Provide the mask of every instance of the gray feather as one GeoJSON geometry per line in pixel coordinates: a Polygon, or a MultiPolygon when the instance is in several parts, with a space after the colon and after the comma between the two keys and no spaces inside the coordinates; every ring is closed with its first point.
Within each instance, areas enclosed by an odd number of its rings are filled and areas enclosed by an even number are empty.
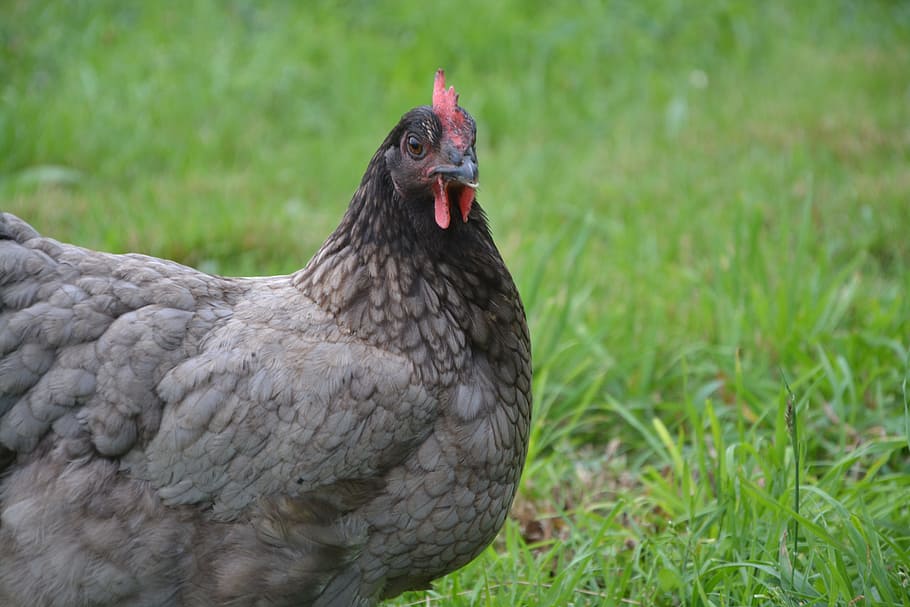
{"type": "MultiPolygon", "coordinates": [[[[172,262],[141,255],[109,255],[44,238],[19,218],[0,213],[0,561],[0,604],[7,606],[262,606],[367,607],[463,566],[487,546],[503,523],[522,472],[530,421],[530,346],[521,302],[476,206],[469,221],[450,234],[428,239],[414,227],[388,177],[387,154],[378,152],[344,220],[307,267],[291,276],[239,279],[211,276],[172,262]]],[[[398,149],[395,130],[380,150],[398,149]]],[[[402,120],[427,119],[420,107],[402,120]]]]}

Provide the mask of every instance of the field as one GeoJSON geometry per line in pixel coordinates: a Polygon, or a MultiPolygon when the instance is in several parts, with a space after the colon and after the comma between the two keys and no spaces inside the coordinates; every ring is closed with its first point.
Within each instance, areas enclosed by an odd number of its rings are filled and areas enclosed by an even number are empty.
{"type": "Polygon", "coordinates": [[[393,605],[910,605],[910,78],[910,3],[884,0],[751,1],[536,2],[372,3],[149,2],[85,1],[50,3],[9,0],[0,6],[0,209],[20,215],[46,234],[92,248],[165,256],[219,274],[288,273],[303,265],[338,221],[374,150],[406,109],[429,102],[433,71],[442,66],[477,122],[482,204],[527,306],[534,347],[535,420],[530,457],[511,518],[496,543],[472,564],[393,605]]]}

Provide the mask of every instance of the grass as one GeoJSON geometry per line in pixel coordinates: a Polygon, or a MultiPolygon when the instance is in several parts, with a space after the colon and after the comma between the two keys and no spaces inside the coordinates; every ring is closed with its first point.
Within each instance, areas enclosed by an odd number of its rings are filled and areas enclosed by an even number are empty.
{"type": "Polygon", "coordinates": [[[883,0],[778,2],[652,0],[642,3],[457,2],[426,8],[416,3],[224,3],[12,2],[0,7],[0,208],[21,215],[46,234],[98,249],[147,252],[229,275],[288,272],[302,265],[338,220],[372,152],[405,109],[428,101],[433,70],[442,65],[478,122],[483,204],[525,299],[534,342],[536,418],[524,485],[501,537],[475,563],[395,605],[910,605],[910,297],[910,5],[883,0]],[[794,395],[790,417],[785,377],[794,395]]]}

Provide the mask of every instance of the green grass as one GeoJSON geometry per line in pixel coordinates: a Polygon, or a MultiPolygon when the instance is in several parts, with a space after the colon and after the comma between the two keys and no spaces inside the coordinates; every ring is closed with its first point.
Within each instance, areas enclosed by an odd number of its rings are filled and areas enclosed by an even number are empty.
{"type": "Polygon", "coordinates": [[[94,248],[147,252],[227,274],[285,273],[302,265],[338,220],[374,149],[406,109],[428,102],[433,71],[442,65],[478,122],[483,204],[527,304],[534,344],[536,419],[524,485],[502,536],[478,560],[425,593],[408,593],[396,605],[910,605],[910,236],[910,4],[883,0],[647,2],[527,2],[383,3],[197,2],[11,2],[0,7],[0,208],[19,214],[47,234],[94,248]],[[793,389],[798,438],[791,441],[784,377],[793,389]],[[794,464],[799,453],[801,498],[795,507],[794,464]]]}

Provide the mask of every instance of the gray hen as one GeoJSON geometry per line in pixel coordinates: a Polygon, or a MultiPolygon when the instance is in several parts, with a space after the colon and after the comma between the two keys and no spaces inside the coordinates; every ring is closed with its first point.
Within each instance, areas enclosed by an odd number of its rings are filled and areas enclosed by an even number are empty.
{"type": "Polygon", "coordinates": [[[531,410],[530,344],[522,304],[474,199],[477,175],[474,123],[438,72],[432,104],[407,112],[374,156],[341,223],[305,268],[287,277],[222,278],[149,256],[99,253],[45,238],[11,214],[0,218],[0,606],[366,606],[429,582],[468,563],[492,541],[507,515],[525,460],[531,410]]]}

